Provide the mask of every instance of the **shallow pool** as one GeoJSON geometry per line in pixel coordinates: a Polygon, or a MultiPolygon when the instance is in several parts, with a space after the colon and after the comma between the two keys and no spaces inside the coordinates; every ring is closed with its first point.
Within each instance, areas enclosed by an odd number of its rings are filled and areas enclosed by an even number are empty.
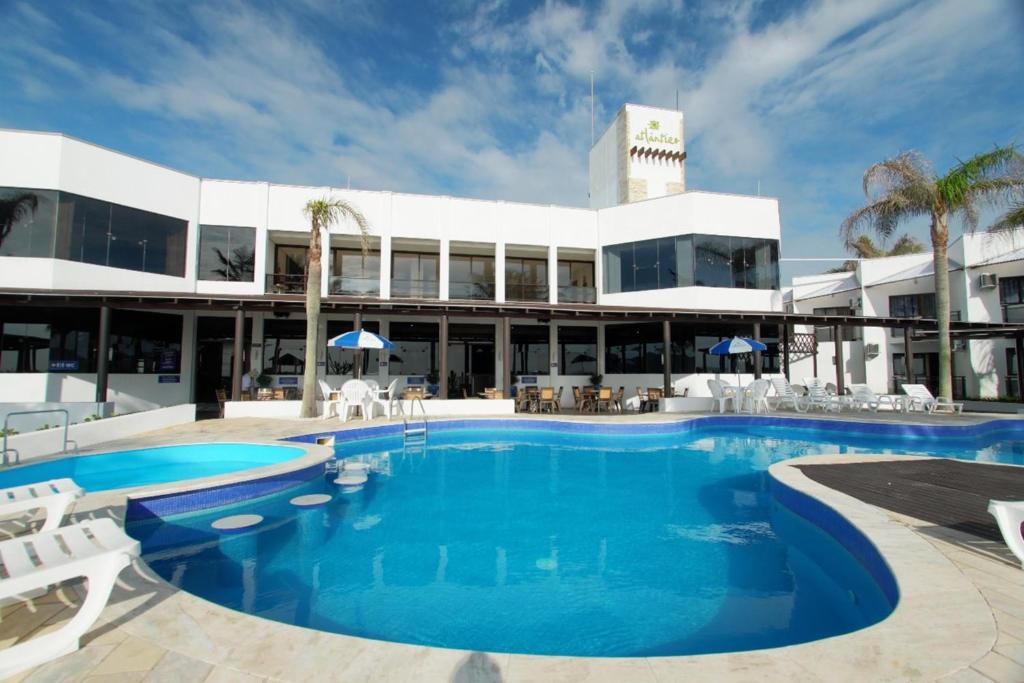
{"type": "Polygon", "coordinates": [[[234,443],[208,443],[157,447],[64,458],[20,466],[0,471],[0,488],[33,483],[50,479],[69,477],[89,493],[105,490],[139,486],[212,476],[279,463],[305,455],[304,449],[295,446],[234,443]]]}
{"type": "Polygon", "coordinates": [[[426,450],[404,450],[400,435],[358,438],[359,432],[340,432],[336,456],[370,461],[374,471],[363,490],[342,494],[327,476],[275,496],[203,512],[130,524],[129,531],[142,540],[148,563],[170,582],[213,602],[271,619],[333,632],[408,643],[486,651],[589,656],[656,656],[757,649],[809,641],[860,629],[887,617],[898,599],[898,590],[881,560],[872,563],[875,575],[832,537],[776,501],[766,470],[771,463],[808,453],[874,453],[890,451],[1021,462],[1024,436],[1015,423],[983,433],[932,431],[882,435],[844,424],[835,431],[755,420],[626,428],[485,421],[434,424],[426,450]],[[262,514],[264,522],[250,531],[223,535],[210,526],[222,516],[243,513],[262,514]],[[330,493],[330,503],[311,509],[296,508],[288,500],[309,493],[330,493]]]}

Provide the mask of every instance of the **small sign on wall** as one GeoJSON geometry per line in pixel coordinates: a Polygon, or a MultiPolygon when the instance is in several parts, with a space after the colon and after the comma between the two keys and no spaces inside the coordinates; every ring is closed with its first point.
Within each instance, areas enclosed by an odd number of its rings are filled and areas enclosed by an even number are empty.
{"type": "Polygon", "coordinates": [[[421,385],[425,384],[425,377],[421,376],[411,376],[406,378],[406,385],[421,385]]]}
{"type": "Polygon", "coordinates": [[[521,383],[525,385],[529,384],[533,385],[537,384],[537,376],[522,376],[519,378],[521,383]]]}
{"type": "Polygon", "coordinates": [[[49,363],[49,371],[78,371],[80,367],[80,362],[77,360],[51,360],[49,363]]]}
{"type": "Polygon", "coordinates": [[[298,377],[278,377],[277,380],[278,386],[298,386],[298,377]]]}
{"type": "Polygon", "coordinates": [[[172,384],[176,384],[180,383],[180,375],[158,375],[158,383],[161,384],[169,383],[172,384]]]}

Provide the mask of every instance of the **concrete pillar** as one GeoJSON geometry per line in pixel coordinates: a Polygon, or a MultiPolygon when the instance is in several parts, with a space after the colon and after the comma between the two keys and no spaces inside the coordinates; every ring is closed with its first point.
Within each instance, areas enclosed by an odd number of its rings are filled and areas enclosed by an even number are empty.
{"type": "Polygon", "coordinates": [[[845,377],[843,351],[843,329],[841,325],[835,325],[833,329],[834,333],[836,376],[836,381],[837,393],[841,395],[845,393],[845,377]]]}
{"type": "Polygon", "coordinates": [[[663,356],[663,385],[664,395],[666,398],[670,396],[672,388],[671,355],[671,324],[669,320],[664,320],[662,324],[663,340],[664,351],[663,356]]]}
{"type": "MultiPolygon", "coordinates": [[[[760,351],[755,351],[753,354],[753,375],[755,379],[760,379],[762,374],[762,355],[760,351]]],[[[760,341],[761,332],[760,323],[753,323],[753,339],[760,341]]]]}
{"type": "Polygon", "coordinates": [[[235,309],[235,324],[233,344],[232,382],[231,401],[241,401],[244,348],[244,328],[245,318],[244,309],[240,306],[235,309]]]}
{"type": "Polygon", "coordinates": [[[904,326],[905,358],[905,369],[906,383],[911,384],[915,384],[915,379],[913,371],[913,328],[910,326],[904,326]]]}
{"type": "Polygon", "coordinates": [[[497,242],[495,245],[495,302],[502,303],[506,301],[505,292],[506,283],[505,272],[505,242],[497,242]]]}
{"type": "Polygon", "coordinates": [[[558,327],[556,321],[551,320],[548,322],[549,330],[549,383],[551,387],[555,388],[557,394],[557,388],[561,371],[558,349],[558,327]]]}
{"type": "Polygon", "coordinates": [[[97,354],[97,371],[95,391],[95,399],[97,403],[106,402],[107,397],[109,366],[110,328],[111,310],[109,306],[103,305],[100,309],[97,354]]]}
{"type": "Polygon", "coordinates": [[[447,237],[440,240],[439,251],[440,260],[439,265],[439,300],[449,300],[450,270],[450,241],[447,237]]]}
{"type": "Polygon", "coordinates": [[[597,374],[604,375],[605,373],[605,323],[597,323],[597,374]]]}
{"type": "Polygon", "coordinates": [[[558,304],[558,251],[556,246],[552,245],[548,249],[548,278],[549,296],[548,300],[550,304],[558,304]]]}
{"type": "Polygon", "coordinates": [[[391,238],[390,234],[382,234],[380,242],[380,280],[379,284],[380,290],[380,299],[386,299],[390,298],[391,263],[391,238]]]}
{"type": "Polygon", "coordinates": [[[448,315],[441,315],[439,325],[439,380],[438,397],[443,400],[448,398],[448,315]]]}
{"type": "Polygon", "coordinates": [[[503,396],[506,398],[511,398],[511,320],[510,316],[507,315],[502,317],[502,384],[503,396]]]}
{"type": "Polygon", "coordinates": [[[782,369],[787,382],[791,381],[790,378],[790,359],[789,355],[790,337],[790,326],[786,324],[781,325],[782,335],[782,346],[781,351],[782,369]]]}

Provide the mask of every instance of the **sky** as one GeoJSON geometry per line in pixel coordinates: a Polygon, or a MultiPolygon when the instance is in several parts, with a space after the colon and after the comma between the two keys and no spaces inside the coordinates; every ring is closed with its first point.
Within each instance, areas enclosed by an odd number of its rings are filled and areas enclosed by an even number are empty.
{"type": "MultiPolygon", "coordinates": [[[[590,76],[596,80],[595,116],[598,136],[625,102],[674,107],[684,110],[688,188],[779,198],[784,258],[843,257],[837,226],[862,202],[861,176],[868,165],[909,149],[920,150],[939,172],[993,145],[1024,141],[1024,0],[863,0],[674,2],[659,0],[607,0],[603,2],[293,0],[289,2],[200,2],[0,0],[5,36],[0,43],[0,127],[57,131],[204,177],[241,179],[586,206],[591,125],[590,76]]],[[[784,261],[782,278],[825,270],[836,263],[784,261]]],[[[907,231],[927,240],[927,224],[913,223],[907,231]]]]}

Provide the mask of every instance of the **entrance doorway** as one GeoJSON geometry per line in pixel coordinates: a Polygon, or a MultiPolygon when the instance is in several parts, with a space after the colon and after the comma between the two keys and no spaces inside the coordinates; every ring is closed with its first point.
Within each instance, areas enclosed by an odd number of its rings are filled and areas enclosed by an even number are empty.
{"type": "MultiPolygon", "coordinates": [[[[220,317],[198,316],[197,323],[195,362],[196,373],[195,382],[195,401],[197,405],[197,412],[203,417],[215,417],[220,414],[216,396],[216,389],[223,389],[230,392],[233,361],[235,319],[231,317],[220,317]]],[[[251,345],[252,331],[252,319],[247,317],[245,321],[243,348],[243,372],[248,371],[249,365],[248,351],[251,345]]]]}
{"type": "Polygon", "coordinates": [[[495,325],[467,324],[450,324],[449,328],[448,357],[448,398],[474,397],[486,388],[495,386],[495,325]]]}

